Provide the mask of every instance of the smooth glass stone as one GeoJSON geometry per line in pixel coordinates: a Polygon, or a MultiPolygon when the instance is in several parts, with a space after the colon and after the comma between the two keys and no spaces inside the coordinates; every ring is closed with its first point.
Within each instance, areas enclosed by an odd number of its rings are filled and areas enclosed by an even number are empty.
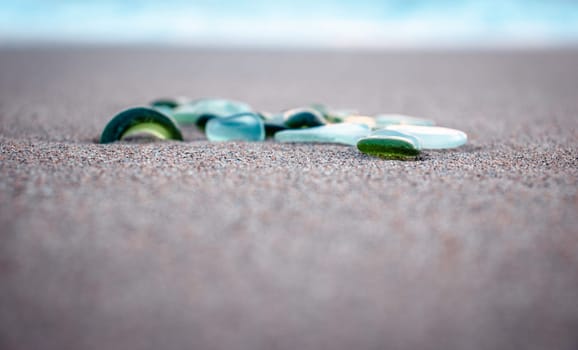
{"type": "Polygon", "coordinates": [[[464,145],[467,141],[467,134],[459,130],[442,127],[432,126],[400,125],[390,125],[385,129],[401,132],[416,137],[419,141],[423,149],[445,149],[458,147],[464,145]]]}
{"type": "Polygon", "coordinates": [[[292,128],[314,127],[319,126],[327,124],[322,113],[312,108],[295,108],[283,112],[283,118],[285,126],[292,128]]]}
{"type": "Polygon", "coordinates": [[[183,140],[182,135],[174,120],[169,116],[155,109],[147,107],[137,107],[125,110],[114,116],[104,129],[100,138],[100,143],[109,143],[121,140],[140,139],[144,138],[148,139],[163,140],[183,140]]]}
{"type": "Polygon", "coordinates": [[[275,140],[279,142],[303,142],[307,143],[311,142],[324,143],[334,143],[350,145],[356,145],[358,140],[369,135],[371,131],[367,126],[358,124],[344,123],[338,124],[331,124],[323,126],[301,129],[294,129],[277,132],[275,135],[275,140]]]}
{"type": "Polygon", "coordinates": [[[419,139],[411,135],[401,132],[393,130],[385,129],[377,129],[379,130],[375,130],[368,136],[386,136],[399,137],[403,137],[409,139],[413,142],[417,149],[422,149],[419,139]]]}
{"type": "Polygon", "coordinates": [[[235,140],[242,141],[263,141],[265,138],[265,132],[263,120],[257,114],[251,113],[244,113],[222,118],[215,118],[208,121],[205,128],[205,134],[210,141],[231,141],[235,140]]]}
{"type": "Polygon", "coordinates": [[[241,113],[253,112],[252,111],[251,107],[245,103],[237,101],[222,99],[201,99],[178,107],[174,109],[172,114],[176,121],[182,124],[195,124],[201,127],[205,126],[206,122],[210,119],[218,117],[226,117],[241,113]]]}
{"type": "Polygon", "coordinates": [[[413,159],[420,153],[420,151],[415,143],[409,138],[398,136],[375,135],[358,140],[357,147],[362,153],[386,159],[404,160],[413,159]]]}
{"type": "Polygon", "coordinates": [[[376,127],[385,127],[391,125],[412,125],[431,126],[435,125],[435,122],[431,120],[413,117],[405,115],[397,114],[380,114],[375,117],[376,121],[376,127]]]}

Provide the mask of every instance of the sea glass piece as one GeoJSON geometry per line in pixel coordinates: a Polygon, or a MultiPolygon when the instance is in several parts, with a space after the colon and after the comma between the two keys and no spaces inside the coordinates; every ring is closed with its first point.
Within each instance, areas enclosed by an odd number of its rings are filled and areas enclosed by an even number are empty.
{"type": "Polygon", "coordinates": [[[296,108],[285,111],[282,115],[284,123],[286,127],[290,128],[294,128],[313,127],[320,126],[326,124],[325,118],[324,118],[322,113],[313,108],[296,108]]]}
{"type": "Polygon", "coordinates": [[[406,137],[400,136],[373,135],[368,137],[360,139],[357,144],[357,148],[363,153],[374,156],[386,159],[399,160],[403,160],[414,159],[420,152],[418,145],[415,144],[412,139],[406,137]]]}
{"type": "Polygon", "coordinates": [[[400,114],[380,114],[375,117],[377,127],[385,127],[391,125],[412,125],[431,126],[435,125],[435,122],[431,120],[414,117],[400,114]]]}
{"type": "Polygon", "coordinates": [[[350,145],[356,145],[358,140],[369,135],[371,131],[366,125],[347,123],[340,123],[338,124],[332,124],[321,126],[302,129],[293,129],[277,132],[275,135],[275,140],[279,142],[294,142],[307,143],[311,142],[322,143],[334,143],[350,145]]]}
{"type": "Polygon", "coordinates": [[[183,140],[182,134],[171,117],[155,109],[147,107],[138,107],[125,110],[114,116],[104,129],[100,138],[100,143],[109,143],[121,140],[138,139],[173,140],[183,140]]]}
{"type": "Polygon", "coordinates": [[[411,140],[416,147],[418,149],[422,149],[419,139],[411,135],[401,132],[393,130],[385,129],[377,129],[379,130],[375,130],[368,136],[386,136],[401,137],[406,138],[411,140]]]}
{"type": "Polygon", "coordinates": [[[443,149],[459,147],[467,142],[467,134],[459,130],[449,128],[434,126],[399,125],[390,125],[385,129],[401,132],[415,137],[419,140],[420,144],[423,149],[443,149]]]}
{"type": "Polygon", "coordinates": [[[149,138],[162,140],[171,139],[170,131],[165,127],[157,123],[149,122],[143,123],[137,124],[129,128],[121,135],[120,140],[136,139],[140,139],[149,138]]]}
{"type": "Polygon", "coordinates": [[[222,118],[213,118],[208,121],[205,128],[205,134],[210,141],[232,141],[236,140],[241,141],[263,141],[265,138],[265,132],[263,120],[257,114],[251,113],[244,113],[222,118]]]}
{"type": "Polygon", "coordinates": [[[218,117],[227,117],[237,114],[251,112],[252,110],[250,106],[243,102],[224,99],[200,99],[187,104],[185,104],[174,109],[172,115],[178,123],[185,125],[190,125],[195,124],[200,127],[204,127],[208,120],[218,117]]]}

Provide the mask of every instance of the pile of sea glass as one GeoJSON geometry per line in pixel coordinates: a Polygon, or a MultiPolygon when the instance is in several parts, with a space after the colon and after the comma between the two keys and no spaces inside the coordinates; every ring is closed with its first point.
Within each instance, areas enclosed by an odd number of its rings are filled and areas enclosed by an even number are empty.
{"type": "Polygon", "coordinates": [[[116,115],[106,126],[100,138],[101,143],[147,139],[160,140],[183,140],[181,126],[193,125],[203,130],[209,141],[264,141],[268,136],[279,142],[306,143],[331,143],[355,146],[363,153],[387,159],[416,159],[422,149],[444,149],[458,147],[467,143],[467,134],[458,130],[435,126],[433,121],[399,114],[381,114],[373,116],[365,116],[351,110],[334,110],[322,105],[314,105],[286,110],[278,113],[256,112],[246,103],[224,99],[204,99],[192,100],[185,98],[170,98],[153,101],[148,107],[136,107],[125,110],[116,115]]]}

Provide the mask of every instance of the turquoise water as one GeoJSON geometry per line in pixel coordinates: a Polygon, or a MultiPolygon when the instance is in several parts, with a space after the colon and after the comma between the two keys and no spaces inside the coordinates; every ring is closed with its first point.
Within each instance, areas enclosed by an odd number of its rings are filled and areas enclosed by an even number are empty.
{"type": "Polygon", "coordinates": [[[564,0],[497,0],[477,1],[469,0],[405,1],[361,0],[356,1],[336,0],[307,1],[303,0],[190,1],[180,0],[154,1],[65,0],[9,0],[0,2],[0,44],[35,42],[94,43],[145,43],[175,45],[207,45],[348,47],[481,46],[543,46],[565,44],[576,45],[578,41],[578,1],[564,0]]]}

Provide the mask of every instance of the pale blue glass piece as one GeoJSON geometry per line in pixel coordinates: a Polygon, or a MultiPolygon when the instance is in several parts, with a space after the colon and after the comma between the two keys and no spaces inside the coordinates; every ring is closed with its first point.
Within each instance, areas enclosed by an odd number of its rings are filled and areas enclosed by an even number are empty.
{"type": "Polygon", "coordinates": [[[206,137],[211,141],[263,141],[265,138],[265,132],[263,120],[258,115],[251,113],[245,113],[223,118],[215,118],[208,121],[205,128],[206,137]]]}
{"type": "Polygon", "coordinates": [[[224,99],[200,99],[187,104],[182,105],[174,109],[172,113],[173,118],[178,122],[182,124],[196,124],[200,118],[209,119],[217,117],[226,117],[241,113],[252,112],[252,108],[247,104],[242,102],[224,99]]]}
{"type": "Polygon", "coordinates": [[[410,125],[431,126],[435,125],[435,122],[431,120],[419,118],[414,117],[400,114],[380,114],[375,117],[376,121],[376,127],[385,127],[391,125],[410,125]]]}
{"type": "Polygon", "coordinates": [[[291,142],[308,143],[312,142],[323,143],[334,143],[350,145],[356,145],[358,140],[367,136],[371,133],[370,128],[365,125],[348,123],[340,123],[302,129],[294,129],[277,132],[274,137],[277,142],[291,142]]]}
{"type": "Polygon", "coordinates": [[[394,137],[401,137],[410,140],[418,151],[422,149],[420,141],[418,138],[412,135],[398,131],[394,130],[384,129],[378,129],[380,130],[376,130],[370,134],[370,138],[372,136],[394,137]]]}
{"type": "Polygon", "coordinates": [[[420,144],[423,149],[443,149],[459,147],[467,143],[467,134],[459,130],[449,128],[434,126],[399,125],[390,125],[385,129],[396,131],[416,137],[418,139],[420,144]]]}

